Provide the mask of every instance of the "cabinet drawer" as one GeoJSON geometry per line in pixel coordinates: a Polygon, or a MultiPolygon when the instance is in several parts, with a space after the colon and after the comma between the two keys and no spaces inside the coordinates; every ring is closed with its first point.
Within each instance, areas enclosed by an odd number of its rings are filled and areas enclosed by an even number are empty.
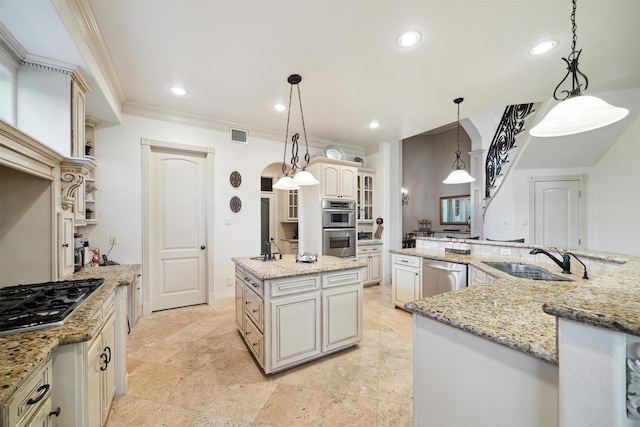
{"type": "Polygon", "coordinates": [[[420,257],[409,256],[401,255],[394,255],[393,258],[393,263],[396,264],[409,266],[416,267],[421,267],[422,262],[422,258],[420,257]]]}
{"type": "Polygon", "coordinates": [[[263,281],[259,279],[252,274],[245,270],[236,267],[236,276],[250,288],[260,296],[264,296],[264,288],[263,281]]]}
{"type": "Polygon", "coordinates": [[[264,330],[264,319],[263,300],[259,296],[254,293],[250,291],[246,291],[245,296],[245,311],[246,315],[250,317],[254,322],[260,330],[264,330]]]}
{"type": "Polygon", "coordinates": [[[353,270],[348,270],[334,273],[324,274],[322,277],[322,284],[323,288],[329,288],[338,286],[342,286],[350,284],[359,283],[362,279],[362,269],[353,270]]]}
{"type": "Polygon", "coordinates": [[[311,291],[320,289],[320,278],[319,274],[314,276],[300,276],[281,279],[271,281],[270,285],[271,297],[274,297],[299,293],[311,291]]]}
{"type": "Polygon", "coordinates": [[[256,328],[252,321],[245,317],[246,328],[244,337],[248,347],[254,355],[259,364],[264,368],[263,356],[264,354],[264,337],[262,333],[256,328]]]}
{"type": "Polygon", "coordinates": [[[360,253],[377,253],[381,252],[381,248],[380,245],[371,245],[369,246],[361,246],[357,248],[357,252],[360,253]]]}
{"type": "Polygon", "coordinates": [[[52,380],[52,364],[51,359],[48,359],[41,368],[36,371],[18,390],[8,402],[7,419],[2,421],[8,426],[18,426],[25,425],[36,412],[48,401],[51,394],[52,380]]]}

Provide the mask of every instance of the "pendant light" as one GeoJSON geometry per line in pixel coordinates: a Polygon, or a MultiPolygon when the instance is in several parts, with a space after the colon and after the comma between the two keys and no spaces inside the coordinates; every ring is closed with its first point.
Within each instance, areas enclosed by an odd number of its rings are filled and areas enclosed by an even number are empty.
{"type": "Polygon", "coordinates": [[[554,90],[554,99],[562,102],[552,108],[542,121],[530,130],[530,135],[538,137],[552,137],[570,135],[588,131],[606,126],[622,119],[627,116],[629,111],[624,108],[615,107],[596,97],[583,95],[588,86],[588,77],[578,69],[578,61],[582,50],[576,51],[576,43],[577,39],[575,18],[576,6],[576,0],[572,0],[573,7],[571,15],[572,29],[572,45],[570,55],[566,58],[561,58],[567,63],[567,73],[554,90]],[[570,76],[571,80],[571,90],[560,90],[560,93],[566,93],[561,99],[558,95],[560,87],[570,76]]]}
{"type": "Polygon", "coordinates": [[[316,185],[320,183],[311,173],[305,170],[310,160],[306,131],[299,87],[302,77],[297,74],[291,74],[287,80],[290,85],[290,92],[286,131],[285,136],[285,144],[283,156],[282,170],[283,176],[272,187],[280,190],[288,190],[297,189],[301,186],[312,185],[316,185]],[[297,89],[306,153],[304,157],[305,163],[301,170],[298,164],[299,159],[298,154],[298,142],[300,135],[296,132],[291,139],[292,143],[291,152],[291,170],[287,172],[286,160],[288,135],[289,135],[289,128],[293,87],[295,85],[297,89]]]}
{"type": "Polygon", "coordinates": [[[453,170],[446,179],[442,181],[445,184],[461,184],[473,182],[475,179],[465,171],[465,163],[461,160],[460,141],[460,103],[462,103],[465,98],[457,98],[453,101],[458,107],[457,134],[457,144],[456,159],[452,165],[453,170]]]}

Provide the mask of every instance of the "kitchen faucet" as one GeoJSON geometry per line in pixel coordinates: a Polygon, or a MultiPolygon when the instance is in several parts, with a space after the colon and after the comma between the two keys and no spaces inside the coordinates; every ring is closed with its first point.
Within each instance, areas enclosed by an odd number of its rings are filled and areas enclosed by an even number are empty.
{"type": "Polygon", "coordinates": [[[562,258],[562,261],[553,255],[546,251],[541,249],[534,249],[529,252],[533,255],[541,253],[546,255],[558,265],[563,270],[562,273],[571,274],[570,269],[570,257],[568,253],[561,254],[562,258]]]}
{"type": "Polygon", "coordinates": [[[582,264],[584,269],[583,276],[582,278],[584,279],[588,279],[587,268],[585,264],[573,253],[571,253],[567,252],[567,255],[569,255],[573,256],[576,260],[582,264]]]}
{"type": "Polygon", "coordinates": [[[264,254],[263,261],[276,260],[276,254],[280,255],[279,256],[279,259],[282,259],[282,253],[278,245],[275,243],[274,238],[270,238],[270,240],[266,242],[265,243],[267,247],[267,253],[264,254]],[[278,252],[272,252],[272,245],[273,245],[277,248],[278,252]]]}

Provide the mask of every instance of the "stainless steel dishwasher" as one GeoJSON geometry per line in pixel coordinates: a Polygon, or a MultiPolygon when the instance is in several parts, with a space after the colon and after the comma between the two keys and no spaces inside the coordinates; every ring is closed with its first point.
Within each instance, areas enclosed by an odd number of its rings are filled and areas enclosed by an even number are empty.
{"type": "Polygon", "coordinates": [[[463,264],[427,259],[423,259],[422,284],[422,292],[421,297],[426,297],[467,287],[467,265],[463,264]]]}

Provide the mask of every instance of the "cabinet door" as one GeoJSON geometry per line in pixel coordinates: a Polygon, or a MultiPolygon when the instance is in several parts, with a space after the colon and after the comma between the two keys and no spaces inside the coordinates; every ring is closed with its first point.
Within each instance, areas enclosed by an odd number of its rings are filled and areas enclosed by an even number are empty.
{"type": "Polygon", "coordinates": [[[373,221],[373,176],[368,174],[363,174],[361,184],[362,186],[360,198],[360,210],[362,213],[362,221],[373,221]]]}
{"type": "Polygon", "coordinates": [[[347,346],[352,345],[360,341],[362,334],[362,289],[360,285],[349,285],[323,291],[323,334],[322,351],[326,352],[338,349],[347,346]]]}
{"type": "MultiPolygon", "coordinates": [[[[54,416],[49,414],[52,412],[52,400],[50,396],[46,398],[46,399],[39,410],[30,421],[26,424],[24,424],[25,427],[48,427],[51,425],[53,425],[49,422],[54,420],[50,418],[54,416]]],[[[19,424],[15,427],[22,427],[23,424],[19,424]]]]}
{"type": "Polygon", "coordinates": [[[357,169],[354,167],[340,167],[340,178],[339,197],[343,199],[347,199],[356,200],[357,188],[357,169]]]}
{"type": "Polygon", "coordinates": [[[271,370],[273,370],[311,358],[320,354],[321,350],[321,299],[320,292],[314,292],[275,299],[270,302],[271,318],[271,370]]]}
{"type": "Polygon", "coordinates": [[[102,393],[101,380],[102,373],[101,369],[104,365],[104,361],[101,356],[102,352],[102,341],[98,335],[90,345],[87,354],[87,363],[86,396],[86,409],[85,414],[88,427],[100,427],[102,419],[102,401],[101,397],[102,393]]]}
{"type": "Polygon", "coordinates": [[[393,270],[392,285],[393,301],[396,306],[402,306],[407,302],[413,301],[419,298],[421,277],[420,269],[396,265],[394,265],[393,270]]]}
{"type": "Polygon", "coordinates": [[[236,276],[235,289],[235,310],[236,324],[239,330],[244,333],[244,327],[243,323],[244,313],[244,289],[245,285],[236,276]]]}
{"type": "Polygon", "coordinates": [[[335,165],[326,165],[322,164],[322,179],[321,183],[322,189],[322,198],[338,198],[341,196],[340,187],[340,167],[335,165]]]}
{"type": "Polygon", "coordinates": [[[363,254],[365,255],[361,255],[357,256],[357,260],[362,263],[367,264],[367,265],[363,270],[363,283],[368,283],[370,279],[371,274],[370,273],[370,264],[369,266],[370,259],[370,255],[368,254],[363,254]]]}
{"type": "Polygon", "coordinates": [[[381,259],[381,255],[378,251],[378,253],[371,253],[369,259],[368,267],[369,273],[369,280],[372,282],[381,282],[381,268],[382,264],[381,259]]]}
{"type": "Polygon", "coordinates": [[[58,272],[59,278],[65,278],[74,272],[74,266],[75,262],[74,255],[74,242],[73,238],[74,232],[74,218],[72,213],[68,212],[63,212],[58,214],[58,250],[57,254],[58,258],[58,272]]]}
{"type": "Polygon", "coordinates": [[[113,315],[111,318],[107,320],[102,332],[102,352],[107,355],[107,359],[106,369],[102,373],[102,415],[103,413],[102,422],[104,425],[109,412],[111,404],[115,395],[115,366],[116,364],[114,359],[115,355],[115,319],[113,315]]]}

